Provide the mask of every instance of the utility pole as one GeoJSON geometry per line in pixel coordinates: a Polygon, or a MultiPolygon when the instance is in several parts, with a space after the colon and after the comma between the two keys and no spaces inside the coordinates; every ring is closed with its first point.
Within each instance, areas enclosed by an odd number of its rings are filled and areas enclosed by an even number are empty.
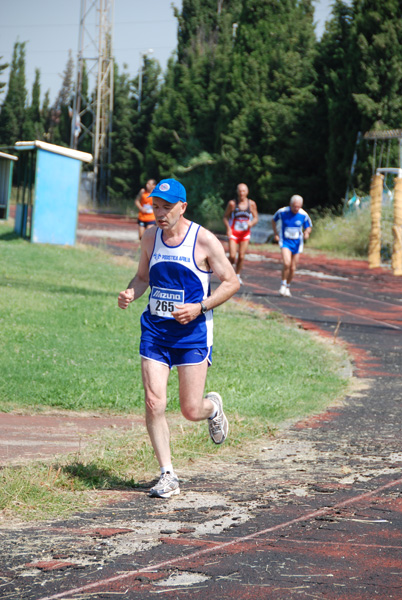
{"type": "Polygon", "coordinates": [[[83,136],[90,135],[92,140],[93,168],[92,197],[93,203],[105,200],[108,175],[107,165],[110,161],[110,135],[112,128],[113,98],[113,82],[114,74],[112,49],[113,35],[114,0],[81,0],[79,38],[76,83],[72,115],[70,147],[76,149],[83,136]],[[89,80],[92,76],[92,81],[96,88],[92,97],[87,106],[83,107],[82,96],[82,86],[83,72],[86,65],[89,80]],[[87,128],[83,123],[82,118],[85,113],[92,114],[92,123],[87,128]]]}

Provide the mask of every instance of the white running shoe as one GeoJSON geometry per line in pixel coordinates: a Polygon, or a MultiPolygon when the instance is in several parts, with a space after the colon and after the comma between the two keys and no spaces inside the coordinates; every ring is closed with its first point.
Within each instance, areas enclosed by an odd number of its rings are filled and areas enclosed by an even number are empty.
{"type": "Polygon", "coordinates": [[[286,287],[286,289],[284,295],[286,297],[291,297],[292,295],[290,291],[289,287],[286,287]]]}
{"type": "Polygon", "coordinates": [[[222,444],[225,440],[227,436],[229,428],[228,421],[223,411],[223,405],[221,396],[215,392],[211,392],[206,395],[217,407],[217,413],[215,417],[208,419],[209,429],[209,433],[212,440],[215,444],[222,444]]]}
{"type": "Polygon", "coordinates": [[[155,486],[151,488],[149,492],[149,496],[152,497],[168,498],[173,495],[177,495],[180,493],[179,482],[178,478],[173,474],[169,472],[164,472],[161,476],[158,482],[155,486]]]}
{"type": "Polygon", "coordinates": [[[241,274],[237,274],[238,282],[239,280],[240,285],[243,285],[243,281],[240,275],[241,274]]]}
{"type": "Polygon", "coordinates": [[[279,290],[279,294],[283,296],[286,296],[286,292],[288,288],[287,287],[285,284],[281,284],[281,286],[279,290]]]}

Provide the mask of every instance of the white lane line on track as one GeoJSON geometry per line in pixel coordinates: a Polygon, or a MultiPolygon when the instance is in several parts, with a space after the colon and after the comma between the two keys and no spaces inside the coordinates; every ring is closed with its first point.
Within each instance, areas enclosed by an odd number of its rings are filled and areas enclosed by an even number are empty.
{"type": "MultiPolygon", "coordinates": [[[[368,317],[339,308],[328,305],[306,298],[302,296],[301,297],[292,295],[291,299],[296,300],[300,302],[306,302],[312,304],[334,311],[339,312],[358,319],[362,319],[394,329],[398,330],[402,330],[402,328],[396,325],[372,318],[368,317]]],[[[262,285],[258,284],[247,283],[248,286],[257,288],[262,289],[268,292],[273,294],[277,294],[276,290],[270,289],[262,285]]]]}
{"type": "Polygon", "coordinates": [[[301,516],[243,537],[238,537],[228,542],[218,543],[216,545],[193,552],[186,556],[177,557],[133,571],[125,572],[119,574],[105,579],[53,595],[40,598],[37,600],[56,600],[62,598],[68,598],[75,594],[82,593],[119,581],[123,581],[136,575],[163,568],[208,554],[255,539],[265,534],[289,527],[295,524],[313,519],[352,504],[368,499],[373,496],[388,489],[396,486],[402,484],[402,477],[400,479],[390,482],[370,491],[348,499],[331,506],[316,510],[301,516]]]}
{"type": "Polygon", "coordinates": [[[139,236],[138,231],[134,230],[112,229],[77,229],[77,235],[86,238],[92,238],[109,239],[123,241],[139,241],[139,236]]]}
{"type": "Polygon", "coordinates": [[[322,280],[345,281],[349,281],[348,277],[333,275],[319,271],[315,271],[306,269],[297,269],[298,276],[307,275],[305,276],[311,277],[322,280]]]}

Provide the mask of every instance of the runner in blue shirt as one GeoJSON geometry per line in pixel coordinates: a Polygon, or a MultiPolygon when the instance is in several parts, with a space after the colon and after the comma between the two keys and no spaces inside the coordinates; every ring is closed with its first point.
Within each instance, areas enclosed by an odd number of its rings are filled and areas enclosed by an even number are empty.
{"type": "Polygon", "coordinates": [[[292,195],[289,206],[279,209],[275,214],[273,218],[272,223],[274,234],[274,239],[278,242],[281,249],[283,265],[282,272],[282,281],[279,293],[283,296],[291,297],[290,284],[294,276],[298,262],[300,254],[303,250],[303,241],[308,239],[312,228],[312,222],[307,212],[303,210],[303,198],[299,195],[292,195]]]}
{"type": "Polygon", "coordinates": [[[241,286],[220,242],[211,232],[184,217],[187,206],[185,187],[174,179],[166,179],[159,182],[150,195],[153,199],[153,208],[157,226],[146,229],[141,240],[141,253],[137,272],[124,291],[119,294],[118,305],[123,309],[150,289],[148,303],[141,317],[141,338],[140,349],[143,385],[145,390],[146,422],[147,430],[161,470],[161,476],[157,484],[151,488],[149,496],[167,498],[180,492],[179,481],[173,469],[169,441],[169,429],[165,414],[167,399],[167,386],[170,369],[176,365],[178,372],[180,405],[183,416],[190,421],[207,420],[209,427],[209,434],[215,444],[222,444],[227,437],[229,426],[223,410],[222,399],[217,392],[204,393],[207,370],[212,361],[213,310],[231,297],[241,286]],[[218,279],[220,284],[211,292],[210,279],[213,272],[218,279]]]}

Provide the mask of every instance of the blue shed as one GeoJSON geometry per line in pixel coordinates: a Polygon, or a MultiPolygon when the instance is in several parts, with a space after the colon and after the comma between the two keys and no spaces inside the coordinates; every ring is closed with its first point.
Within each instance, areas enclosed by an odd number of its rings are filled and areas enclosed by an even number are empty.
{"type": "Polygon", "coordinates": [[[51,144],[41,141],[30,142],[16,142],[14,149],[21,153],[18,165],[18,182],[17,201],[15,219],[15,231],[20,235],[27,238],[32,242],[65,245],[75,245],[78,214],[78,201],[82,162],[92,162],[91,154],[51,144]]]}
{"type": "Polygon", "coordinates": [[[13,166],[14,162],[18,160],[16,156],[1,152],[0,153],[0,220],[7,220],[9,215],[9,204],[12,181],[13,166]]]}

